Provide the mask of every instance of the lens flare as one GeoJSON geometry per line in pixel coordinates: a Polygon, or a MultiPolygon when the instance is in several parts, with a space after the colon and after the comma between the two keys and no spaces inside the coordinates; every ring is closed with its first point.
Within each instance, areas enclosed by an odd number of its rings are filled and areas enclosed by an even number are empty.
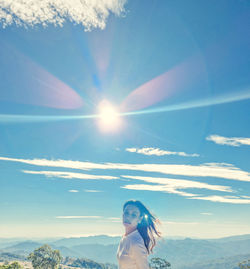
{"type": "Polygon", "coordinates": [[[4,67],[1,71],[1,82],[0,101],[14,102],[20,104],[22,104],[68,110],[73,110],[82,108],[85,103],[80,95],[75,90],[58,78],[53,75],[37,63],[7,42],[0,40],[0,62],[4,67]]]}
{"type": "Polygon", "coordinates": [[[113,131],[117,131],[120,126],[120,119],[119,114],[117,110],[111,103],[106,100],[103,100],[99,105],[98,107],[99,121],[98,120],[99,127],[102,131],[107,132],[113,131]]]}

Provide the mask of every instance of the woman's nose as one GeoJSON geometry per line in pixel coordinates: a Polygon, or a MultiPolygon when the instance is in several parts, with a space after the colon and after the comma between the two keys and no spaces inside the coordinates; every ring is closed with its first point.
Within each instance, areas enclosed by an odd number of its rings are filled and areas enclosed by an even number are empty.
{"type": "Polygon", "coordinates": [[[125,220],[129,220],[130,221],[131,220],[131,216],[127,215],[125,216],[124,217],[125,220]]]}

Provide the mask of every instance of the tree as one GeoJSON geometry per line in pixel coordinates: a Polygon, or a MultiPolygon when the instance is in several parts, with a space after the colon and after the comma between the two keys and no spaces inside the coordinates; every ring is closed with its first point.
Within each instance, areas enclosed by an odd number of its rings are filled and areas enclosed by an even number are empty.
{"type": "Polygon", "coordinates": [[[239,264],[239,268],[242,269],[246,269],[250,268],[250,260],[246,261],[244,261],[240,263],[239,264]]]}
{"type": "Polygon", "coordinates": [[[165,259],[159,258],[151,258],[150,263],[150,267],[153,269],[161,269],[170,268],[171,266],[171,264],[167,261],[165,259]]]}
{"type": "Polygon", "coordinates": [[[0,266],[0,269],[22,269],[23,268],[18,262],[14,262],[10,264],[9,264],[0,266]]]}
{"type": "Polygon", "coordinates": [[[31,260],[33,268],[38,269],[55,269],[60,263],[62,259],[59,250],[52,250],[50,246],[46,244],[37,249],[33,252],[29,254],[28,259],[31,260]]]}
{"type": "Polygon", "coordinates": [[[83,258],[80,258],[76,259],[72,264],[71,263],[72,267],[89,268],[101,269],[105,269],[105,265],[95,262],[95,261],[83,258]]]}

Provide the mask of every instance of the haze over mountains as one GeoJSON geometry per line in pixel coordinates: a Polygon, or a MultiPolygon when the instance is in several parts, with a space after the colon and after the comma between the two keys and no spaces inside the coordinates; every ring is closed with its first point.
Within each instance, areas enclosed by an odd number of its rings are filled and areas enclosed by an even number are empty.
{"type": "MultiPolygon", "coordinates": [[[[197,268],[214,269],[214,268],[223,269],[237,268],[237,264],[242,261],[250,259],[250,235],[242,235],[216,239],[195,239],[187,238],[183,239],[169,238],[164,238],[159,241],[157,246],[155,249],[154,254],[150,255],[149,259],[153,257],[160,257],[166,259],[171,263],[173,268],[180,269],[193,269],[197,268]]],[[[52,238],[36,240],[10,239],[0,239],[0,256],[7,255],[19,255],[24,258],[31,252],[43,244],[48,243],[53,249],[59,249],[61,253],[64,257],[85,258],[93,260],[102,263],[110,263],[117,264],[116,256],[116,252],[120,237],[112,237],[104,235],[94,236],[74,238],[61,238],[56,240],[52,238]]]]}

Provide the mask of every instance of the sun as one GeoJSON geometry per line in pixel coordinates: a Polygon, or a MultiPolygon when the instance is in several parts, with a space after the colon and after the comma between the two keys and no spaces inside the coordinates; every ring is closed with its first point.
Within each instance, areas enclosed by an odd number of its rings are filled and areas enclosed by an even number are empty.
{"type": "Polygon", "coordinates": [[[98,115],[99,115],[98,119],[99,127],[102,131],[106,132],[115,131],[120,127],[121,122],[118,110],[108,101],[106,100],[104,100],[100,102],[98,106],[98,115]]]}

